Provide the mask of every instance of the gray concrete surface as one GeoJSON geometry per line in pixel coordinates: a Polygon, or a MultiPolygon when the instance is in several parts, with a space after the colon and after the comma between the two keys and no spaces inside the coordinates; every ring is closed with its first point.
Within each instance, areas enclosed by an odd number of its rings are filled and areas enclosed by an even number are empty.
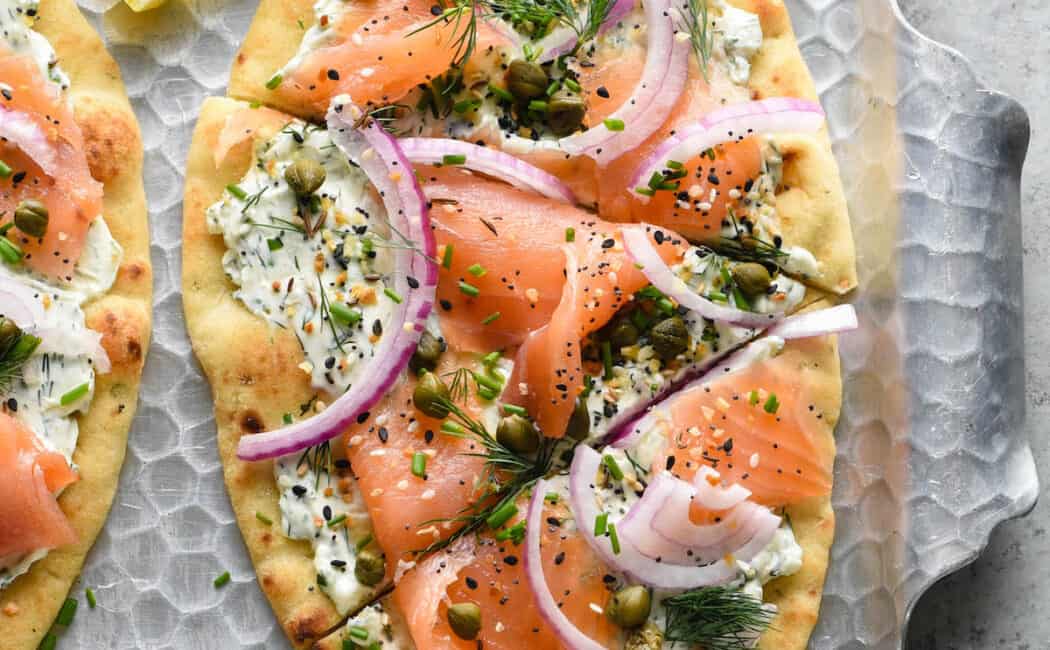
{"type": "Polygon", "coordinates": [[[1027,434],[1032,444],[1043,483],[1041,499],[1029,517],[1002,525],[993,535],[988,549],[975,564],[942,581],[924,596],[914,611],[908,637],[908,650],[964,650],[991,648],[1050,649],[1050,472],[1050,388],[1050,214],[1050,165],[1046,155],[1050,145],[1050,0],[898,0],[906,17],[922,32],[961,51],[972,63],[987,87],[1011,94],[1025,106],[1031,118],[1032,138],[1023,178],[1024,249],[1027,398],[1027,434]]]}

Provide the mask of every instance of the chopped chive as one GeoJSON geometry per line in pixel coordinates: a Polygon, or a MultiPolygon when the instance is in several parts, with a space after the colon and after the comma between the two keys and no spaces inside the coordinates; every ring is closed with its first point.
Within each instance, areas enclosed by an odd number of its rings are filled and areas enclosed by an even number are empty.
{"type": "Polygon", "coordinates": [[[500,99],[504,101],[510,102],[514,101],[514,96],[507,90],[489,83],[488,90],[500,99]]]}
{"type": "Polygon", "coordinates": [[[674,304],[668,298],[664,297],[657,300],[657,306],[663,313],[668,314],[673,314],[675,310],[674,304]]]}
{"type": "Polygon", "coordinates": [[[239,186],[235,184],[231,184],[226,186],[226,190],[232,195],[240,200],[244,200],[248,197],[248,193],[243,189],[239,186]]]}
{"type": "Polygon", "coordinates": [[[716,160],[716,153],[713,148],[709,148],[704,151],[702,155],[706,156],[712,161],[716,160]]]}
{"type": "Polygon", "coordinates": [[[612,369],[613,365],[612,357],[611,344],[608,340],[601,342],[601,353],[604,370],[603,378],[607,380],[612,379],[613,375],[612,369]]]}
{"type": "Polygon", "coordinates": [[[476,263],[468,267],[467,271],[472,275],[479,278],[487,274],[487,270],[481,265],[476,263]]]}
{"type": "Polygon", "coordinates": [[[684,168],[684,164],[681,162],[672,160],[668,160],[666,163],[667,168],[674,170],[681,170],[684,168]]]}
{"type": "Polygon", "coordinates": [[[555,492],[547,492],[544,497],[545,500],[551,503],[558,503],[560,499],[559,493],[555,492]]]}
{"type": "Polygon", "coordinates": [[[68,627],[73,621],[78,607],[78,600],[71,598],[67,598],[64,602],[59,611],[55,621],[56,624],[68,627]]]}
{"type": "Polygon", "coordinates": [[[565,78],[563,82],[565,86],[574,92],[580,93],[581,87],[575,80],[569,78],[565,78]]]}
{"type": "Polygon", "coordinates": [[[488,325],[500,318],[501,312],[497,311],[492,313],[487,316],[481,321],[483,325],[488,325]]]}
{"type": "Polygon", "coordinates": [[[447,269],[451,269],[453,254],[453,244],[447,244],[444,249],[442,261],[442,266],[447,269]]]}
{"type": "Polygon", "coordinates": [[[546,90],[546,95],[549,97],[555,94],[559,90],[561,86],[561,82],[557,80],[553,80],[549,85],[546,90]]]}
{"type": "Polygon", "coordinates": [[[478,396],[487,401],[492,401],[498,398],[500,394],[499,391],[495,391],[487,387],[479,387],[477,393],[478,391],[478,396]]]}
{"type": "Polygon", "coordinates": [[[267,89],[272,90],[276,89],[281,83],[283,79],[282,75],[278,74],[270,78],[265,85],[267,89]]]}
{"type": "Polygon", "coordinates": [[[486,524],[493,530],[498,529],[518,513],[518,509],[513,501],[508,501],[494,511],[486,520],[486,524]]]}
{"type": "Polygon", "coordinates": [[[572,227],[567,227],[565,231],[565,241],[570,243],[575,241],[575,229],[572,227]]]}
{"type": "Polygon", "coordinates": [[[60,404],[63,406],[67,406],[77,401],[89,393],[90,385],[87,381],[62,395],[60,399],[60,404]]]}
{"type": "Polygon", "coordinates": [[[528,416],[527,410],[519,406],[510,404],[502,404],[502,407],[505,413],[513,415],[518,415],[524,417],[528,416]]]}
{"type": "Polygon", "coordinates": [[[384,294],[396,303],[401,305],[403,298],[399,294],[392,289],[387,287],[388,288],[384,288],[384,294]]]}
{"type": "Polygon", "coordinates": [[[355,548],[356,551],[360,551],[366,547],[372,542],[374,538],[372,534],[368,534],[363,538],[356,543],[355,548]]]}
{"type": "Polygon", "coordinates": [[[604,464],[608,470],[613,479],[619,481],[623,480],[624,475],[622,470],[613,456],[609,454],[605,454],[602,459],[604,464]]]}
{"type": "Polygon", "coordinates": [[[22,261],[23,254],[22,250],[16,245],[4,237],[0,235],[0,259],[9,264],[16,264],[22,261]]]}
{"type": "Polygon", "coordinates": [[[347,520],[347,514],[341,514],[335,517],[327,523],[327,528],[335,528],[347,520]]]}
{"type": "Polygon", "coordinates": [[[426,464],[427,456],[422,452],[414,452],[412,459],[412,463],[411,470],[412,474],[420,478],[424,477],[426,470],[426,464]]]}
{"type": "Polygon", "coordinates": [[[510,540],[519,545],[524,538],[525,528],[525,522],[523,521],[510,527],[498,532],[495,536],[496,541],[505,541],[510,540]]]}
{"type": "Polygon", "coordinates": [[[448,421],[444,421],[441,425],[441,429],[446,432],[456,434],[464,434],[464,429],[460,425],[454,422],[448,421]]]}
{"type": "Polygon", "coordinates": [[[636,187],[635,189],[636,193],[649,197],[655,196],[655,192],[653,189],[646,187],[636,187]]]}
{"type": "Polygon", "coordinates": [[[775,394],[771,393],[765,403],[763,407],[766,412],[770,414],[774,414],[778,411],[780,404],[775,394]]]}
{"type": "Polygon", "coordinates": [[[253,101],[249,103],[249,108],[253,109],[257,109],[261,107],[262,106],[261,102],[257,101],[253,101]]]}
{"type": "Polygon", "coordinates": [[[38,647],[38,650],[55,650],[57,643],[57,636],[52,632],[48,632],[44,637],[38,647]]]}
{"type": "Polygon", "coordinates": [[[478,108],[481,104],[480,100],[471,98],[473,99],[465,99],[455,103],[453,106],[454,111],[459,114],[463,114],[478,108]]]}
{"type": "Polygon", "coordinates": [[[734,286],[732,290],[734,301],[736,304],[737,308],[747,311],[751,311],[752,307],[750,303],[737,286],[734,286]]]}
{"type": "MultiPolygon", "coordinates": [[[[328,305],[329,312],[332,318],[342,325],[354,325],[361,321],[362,317],[361,311],[352,308],[340,302],[333,302],[328,305]]],[[[400,300],[395,301],[400,303],[400,300]]]]}
{"type": "Polygon", "coordinates": [[[635,309],[630,314],[629,318],[633,325],[639,330],[646,330],[651,321],[651,320],[647,314],[641,309],[635,309]]]}
{"type": "Polygon", "coordinates": [[[226,571],[215,579],[213,582],[214,588],[220,588],[229,583],[231,579],[231,575],[229,571],[226,571]]]}
{"type": "Polygon", "coordinates": [[[608,513],[602,512],[596,517],[594,527],[594,536],[600,536],[605,534],[607,529],[608,513]]]}
{"type": "Polygon", "coordinates": [[[460,281],[458,284],[460,291],[466,295],[473,297],[480,295],[480,290],[475,286],[470,284],[463,281],[460,281]]]}
{"type": "Polygon", "coordinates": [[[257,511],[254,516],[261,522],[266,525],[272,525],[273,521],[267,516],[261,512],[257,511]]]}
{"type": "Polygon", "coordinates": [[[90,588],[85,588],[85,595],[90,609],[95,609],[97,605],[96,597],[94,591],[90,588]]]}
{"type": "Polygon", "coordinates": [[[544,113],[548,110],[548,105],[546,101],[540,100],[531,100],[528,105],[528,109],[531,110],[544,113]]]}
{"type": "Polygon", "coordinates": [[[267,239],[267,246],[270,251],[275,251],[283,249],[283,241],[278,238],[273,238],[271,239],[267,239]]]}
{"type": "Polygon", "coordinates": [[[282,417],[282,420],[285,425],[289,425],[293,423],[293,416],[289,413],[284,413],[282,417]]]}
{"type": "Polygon", "coordinates": [[[482,357],[481,362],[483,365],[490,366],[495,365],[500,360],[502,355],[500,351],[494,351],[489,353],[482,357]]]}
{"type": "Polygon", "coordinates": [[[726,303],[728,302],[728,298],[724,293],[715,291],[717,292],[711,292],[707,295],[708,299],[717,302],[726,303]]]}
{"type": "Polygon", "coordinates": [[[503,387],[502,382],[478,373],[472,373],[473,377],[479,386],[488,388],[497,391],[502,390],[503,387]]]}
{"type": "Polygon", "coordinates": [[[757,390],[751,390],[749,396],[749,402],[752,407],[758,404],[760,398],[757,390]]]}
{"type": "Polygon", "coordinates": [[[4,161],[0,161],[0,177],[7,178],[11,175],[13,171],[10,166],[5,163],[4,161]]]}
{"type": "Polygon", "coordinates": [[[606,118],[603,122],[607,129],[611,131],[623,131],[625,127],[623,120],[614,118],[606,118]]]}
{"type": "Polygon", "coordinates": [[[367,639],[369,636],[369,632],[366,628],[359,626],[349,626],[349,633],[351,637],[363,640],[367,639]]]}
{"type": "Polygon", "coordinates": [[[655,191],[661,189],[664,182],[664,176],[659,172],[653,172],[649,179],[647,184],[649,188],[655,191]]]}
{"type": "Polygon", "coordinates": [[[579,398],[585,400],[591,393],[593,389],[594,381],[593,376],[589,375],[584,375],[584,381],[583,379],[584,388],[582,392],[580,393],[579,398]]]}
{"type": "Polygon", "coordinates": [[[621,549],[615,524],[609,522],[608,527],[608,532],[613,552],[613,553],[618,555],[620,553],[621,549]]]}
{"type": "Polygon", "coordinates": [[[442,156],[442,165],[463,165],[466,161],[466,156],[462,154],[447,154],[442,156]]]}

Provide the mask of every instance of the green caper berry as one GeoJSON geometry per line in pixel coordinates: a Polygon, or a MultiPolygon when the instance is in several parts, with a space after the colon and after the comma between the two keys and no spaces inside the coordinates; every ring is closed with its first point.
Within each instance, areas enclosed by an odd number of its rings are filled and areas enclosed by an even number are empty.
{"type": "Polygon", "coordinates": [[[284,178],[296,195],[301,196],[309,196],[319,189],[326,179],[326,172],[324,167],[316,161],[308,158],[298,158],[284,170],[284,178]]]}
{"type": "Polygon", "coordinates": [[[765,293],[772,281],[769,271],[761,264],[752,262],[736,264],[731,270],[731,276],[734,282],[744,294],[751,296],[759,295],[765,293]]]}
{"type": "Polygon", "coordinates": [[[518,454],[534,453],[539,447],[539,435],[531,421],[521,415],[513,414],[504,417],[498,422],[496,439],[501,445],[518,454]]]}
{"type": "Polygon", "coordinates": [[[571,438],[578,441],[584,440],[589,436],[590,430],[590,416],[585,399],[579,398],[576,402],[574,409],[567,426],[566,435],[571,438]]]}
{"type": "Polygon", "coordinates": [[[660,650],[663,646],[664,635],[657,625],[648,620],[643,626],[632,631],[628,636],[625,643],[624,650],[660,650]]]}
{"type": "Polygon", "coordinates": [[[369,586],[373,586],[381,582],[385,574],[386,570],[384,558],[380,555],[372,551],[366,549],[360,551],[357,555],[355,563],[354,572],[355,578],[361,583],[369,586]]]}
{"type": "Polygon", "coordinates": [[[413,402],[417,409],[429,416],[435,418],[445,418],[450,414],[446,405],[450,398],[450,391],[437,375],[431,372],[424,372],[419,378],[413,393],[413,402]]]}
{"type": "Polygon", "coordinates": [[[615,348],[620,348],[633,345],[638,342],[639,332],[636,326],[628,320],[620,320],[614,327],[610,333],[609,338],[611,345],[615,348]]]}
{"type": "Polygon", "coordinates": [[[659,356],[666,361],[672,359],[689,348],[689,332],[683,320],[678,316],[673,316],[658,323],[653,327],[650,333],[651,344],[659,356]]]}
{"type": "Polygon", "coordinates": [[[633,585],[621,589],[612,596],[606,609],[607,616],[617,625],[624,628],[632,628],[640,626],[647,621],[651,610],[651,596],[647,587],[640,585],[633,585]]]}
{"type": "Polygon", "coordinates": [[[548,102],[547,121],[551,129],[556,135],[563,136],[571,134],[580,128],[586,114],[586,104],[581,96],[564,89],[555,93],[548,102]]]}
{"type": "Polygon", "coordinates": [[[34,199],[27,199],[20,202],[16,208],[14,215],[14,222],[17,228],[27,235],[38,238],[44,237],[47,231],[49,222],[49,211],[43,203],[34,199]]]}
{"type": "Polygon", "coordinates": [[[476,638],[481,628],[481,611],[478,605],[472,602],[460,602],[448,606],[447,617],[449,625],[454,633],[460,638],[466,640],[472,640],[476,638]]]}
{"type": "Polygon", "coordinates": [[[428,331],[424,330],[416,349],[409,362],[409,366],[412,371],[417,373],[424,369],[429,370],[434,370],[444,350],[441,340],[434,336],[428,331]]]}
{"type": "Polygon", "coordinates": [[[549,80],[547,74],[541,66],[535,63],[519,59],[511,62],[507,75],[507,85],[509,90],[518,100],[526,101],[540,97],[544,95],[549,84],[549,80]]]}

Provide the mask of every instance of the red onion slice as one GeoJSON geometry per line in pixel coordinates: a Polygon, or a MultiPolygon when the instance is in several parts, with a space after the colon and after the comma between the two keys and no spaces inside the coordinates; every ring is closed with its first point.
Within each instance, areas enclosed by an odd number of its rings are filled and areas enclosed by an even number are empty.
{"type": "Polygon", "coordinates": [[[453,164],[497,178],[518,187],[538,193],[549,198],[575,205],[575,197],[569,188],[556,177],[547,172],[499,150],[453,139],[439,138],[403,138],[397,141],[406,158],[412,163],[433,165],[448,164],[446,156],[461,156],[466,160],[453,164]]]}
{"type": "Polygon", "coordinates": [[[818,103],[806,100],[791,98],[772,98],[732,105],[708,114],[698,123],[679,130],[660,145],[638,168],[627,190],[643,203],[648,203],[650,197],[635,190],[646,187],[654,173],[660,173],[672,161],[683,163],[718,145],[741,140],[751,136],[779,132],[813,132],[818,130],[824,122],[824,112],[818,103]]]}
{"type": "Polygon", "coordinates": [[[17,146],[36,163],[47,176],[55,179],[58,172],[58,163],[57,150],[38,123],[27,114],[23,112],[0,108],[0,137],[17,146]]]}
{"type": "Polygon", "coordinates": [[[624,247],[628,254],[639,266],[642,272],[655,287],[684,307],[699,314],[707,319],[751,327],[765,327],[782,317],[774,312],[769,314],[750,312],[716,303],[695,293],[686,283],[676,276],[664,261],[650,241],[649,233],[663,230],[645,223],[622,228],[624,247]]]}
{"type": "Polygon", "coordinates": [[[39,292],[3,275],[0,275],[0,316],[12,320],[19,328],[26,329],[31,327],[42,321],[44,317],[44,311],[39,292]]]}
{"type": "MultiPolygon", "coordinates": [[[[532,46],[541,52],[535,61],[539,63],[544,63],[555,59],[570,52],[575,46],[578,39],[576,31],[567,26],[559,26],[532,46]]],[[[599,30],[599,34],[606,32],[633,10],[636,0],[616,0],[602,24],[599,30]]]]}
{"type": "Polygon", "coordinates": [[[388,334],[381,339],[371,358],[362,364],[351,388],[340,396],[325,410],[311,418],[277,430],[241,437],[237,455],[244,460],[258,460],[280,456],[307,448],[339,435],[388,392],[407,364],[417,344],[435,299],[437,268],[432,261],[436,254],[436,245],[430,226],[426,203],[410,163],[392,137],[373,121],[357,125],[363,114],[346,96],[334,99],[327,116],[327,124],[334,143],[355,164],[361,168],[382,198],[394,237],[403,237],[421,250],[421,255],[408,246],[391,248],[394,259],[393,290],[404,298],[394,307],[389,325],[383,328],[388,334]]]}
{"type": "Polygon", "coordinates": [[[711,510],[727,510],[747,500],[751,494],[750,490],[736,483],[726,486],[720,485],[720,475],[711,467],[703,465],[694,476],[692,484],[695,489],[694,501],[702,507],[711,510]]]}
{"type": "Polygon", "coordinates": [[[854,330],[859,326],[856,312],[851,304],[843,304],[833,307],[794,315],[785,319],[767,331],[767,335],[779,337],[786,340],[806,338],[854,330]]]}
{"type": "Polygon", "coordinates": [[[540,544],[541,535],[544,524],[542,515],[544,499],[549,489],[548,481],[540,479],[533,488],[526,520],[526,545],[523,557],[525,573],[539,613],[555,634],[569,650],[605,650],[603,646],[586,635],[575,626],[562,611],[550,590],[544,574],[540,544]]]}
{"type": "Polygon", "coordinates": [[[639,551],[630,540],[620,536],[620,553],[614,552],[608,536],[597,537],[594,533],[594,523],[600,513],[596,502],[593,484],[601,463],[601,455],[592,448],[581,445],[575,448],[569,479],[570,503],[579,533],[583,534],[593,549],[610,565],[634,580],[660,589],[683,589],[727,583],[737,575],[737,569],[723,560],[704,566],[688,566],[665,564],[650,558],[639,551]]]}

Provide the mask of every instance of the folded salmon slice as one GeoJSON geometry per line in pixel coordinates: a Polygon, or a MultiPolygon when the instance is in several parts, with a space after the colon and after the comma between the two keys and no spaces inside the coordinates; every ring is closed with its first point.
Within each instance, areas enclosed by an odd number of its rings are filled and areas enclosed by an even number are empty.
{"type": "Polygon", "coordinates": [[[58,505],[55,493],[78,479],[61,454],[48,450],[34,433],[10,416],[0,413],[0,494],[4,495],[0,502],[0,566],[4,566],[32,552],[43,549],[52,549],[75,542],[76,536],[67,518],[58,505]]]}

